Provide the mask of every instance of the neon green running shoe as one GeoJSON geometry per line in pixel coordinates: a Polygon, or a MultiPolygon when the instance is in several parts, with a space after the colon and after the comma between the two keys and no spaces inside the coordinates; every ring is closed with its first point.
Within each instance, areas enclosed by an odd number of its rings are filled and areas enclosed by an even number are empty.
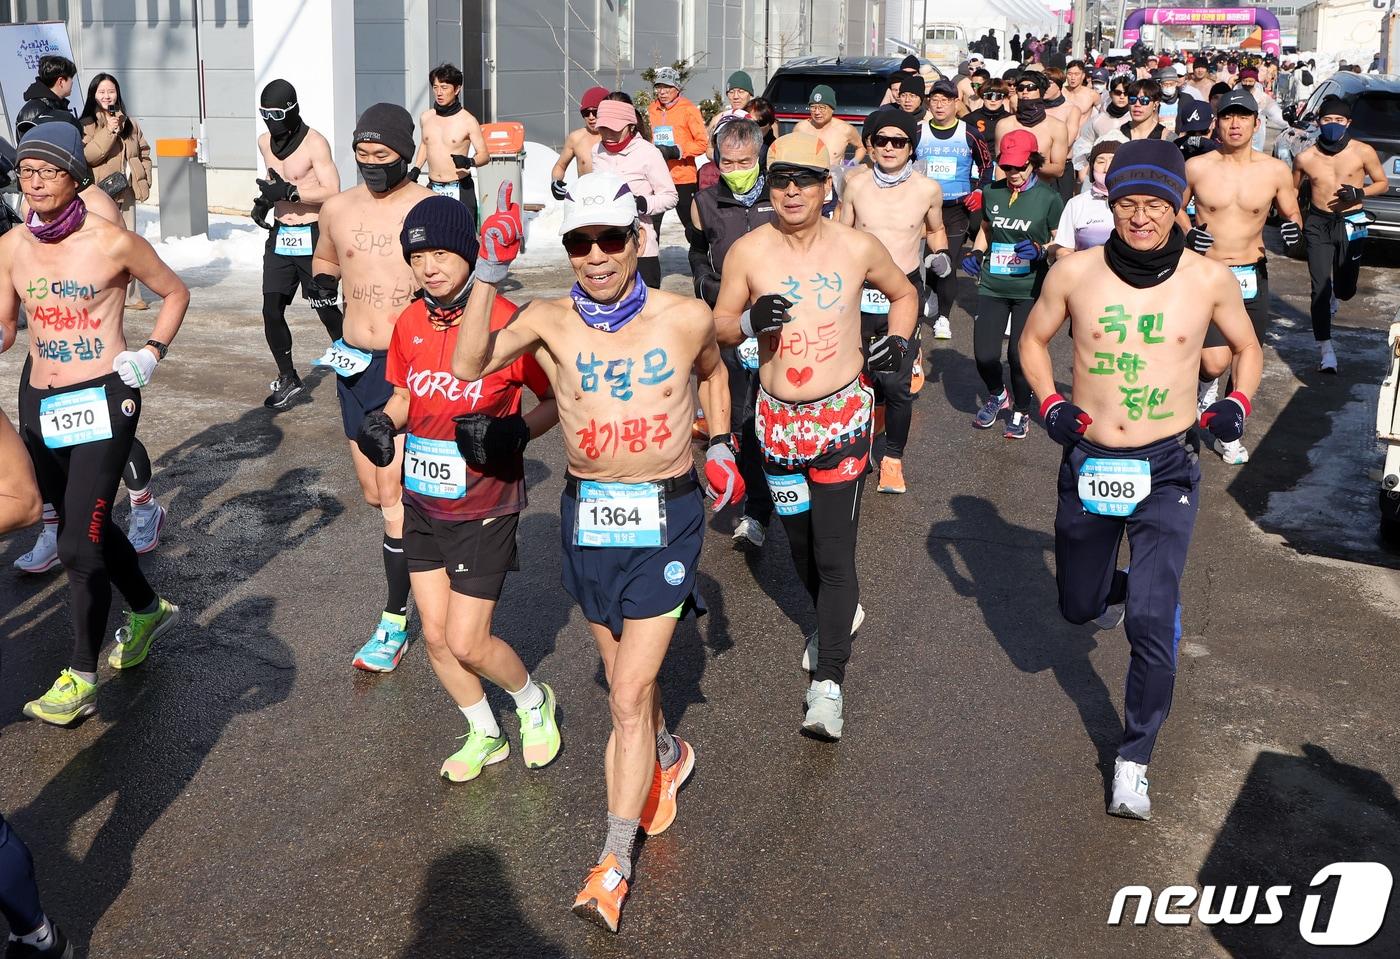
{"type": "Polygon", "coordinates": [[[180,615],[179,607],[161,598],[156,611],[149,614],[140,614],[127,610],[127,625],[118,629],[116,633],[117,645],[108,657],[109,665],[116,669],[130,668],[140,664],[146,659],[155,640],[166,632],[178,622],[180,615]]]}
{"type": "Polygon", "coordinates": [[[561,749],[561,735],[556,719],[556,699],[551,687],[545,683],[538,683],[545,697],[541,706],[529,709],[515,709],[520,722],[522,753],[527,768],[540,768],[547,765],[555,759],[561,749]]]}
{"type": "Polygon", "coordinates": [[[26,716],[56,725],[67,726],[96,711],[97,684],[89,682],[68,669],[64,669],[48,691],[40,698],[26,703],[23,711],[26,716]]]}
{"type": "Polygon", "coordinates": [[[510,749],[508,740],[505,736],[491,737],[473,729],[465,738],[464,745],[443,763],[440,773],[443,778],[459,783],[469,781],[478,777],[485,766],[501,762],[508,758],[510,749]]]}

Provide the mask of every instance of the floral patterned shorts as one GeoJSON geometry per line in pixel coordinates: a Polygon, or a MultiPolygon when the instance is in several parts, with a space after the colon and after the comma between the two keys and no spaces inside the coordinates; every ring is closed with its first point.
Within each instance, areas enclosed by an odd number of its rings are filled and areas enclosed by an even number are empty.
{"type": "Polygon", "coordinates": [[[790,469],[804,469],[810,466],[823,466],[828,459],[842,460],[853,457],[860,461],[867,457],[872,436],[871,418],[874,402],[872,391],[863,373],[846,386],[827,397],[798,404],[791,404],[775,398],[759,387],[756,414],[756,432],[766,459],[771,463],[790,469]]]}

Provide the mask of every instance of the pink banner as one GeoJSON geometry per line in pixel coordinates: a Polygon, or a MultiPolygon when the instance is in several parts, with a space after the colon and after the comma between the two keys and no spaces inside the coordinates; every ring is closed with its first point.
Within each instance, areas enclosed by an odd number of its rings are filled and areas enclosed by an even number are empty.
{"type": "Polygon", "coordinates": [[[1217,9],[1197,8],[1152,8],[1133,10],[1125,21],[1120,44],[1129,48],[1140,39],[1142,24],[1148,23],[1166,26],[1185,26],[1198,25],[1223,27],[1257,25],[1261,26],[1261,46],[1263,51],[1278,56],[1281,52],[1281,37],[1277,18],[1267,10],[1252,8],[1217,9]]]}

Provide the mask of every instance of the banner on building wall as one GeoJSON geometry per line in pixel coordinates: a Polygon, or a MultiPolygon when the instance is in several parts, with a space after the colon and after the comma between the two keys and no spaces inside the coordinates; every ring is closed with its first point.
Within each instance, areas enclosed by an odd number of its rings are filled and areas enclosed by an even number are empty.
{"type": "MultiPolygon", "coordinates": [[[[3,102],[9,132],[13,135],[13,119],[25,102],[24,92],[35,80],[40,60],[43,56],[57,54],[74,61],[72,49],[65,23],[57,21],[0,25],[0,98],[3,102]]],[[[73,92],[68,99],[76,115],[81,111],[83,103],[80,84],[75,77],[73,92]]]]}

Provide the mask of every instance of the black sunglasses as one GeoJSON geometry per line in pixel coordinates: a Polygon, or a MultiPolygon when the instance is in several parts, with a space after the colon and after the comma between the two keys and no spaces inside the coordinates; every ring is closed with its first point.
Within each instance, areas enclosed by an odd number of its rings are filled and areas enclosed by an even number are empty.
{"type": "Polygon", "coordinates": [[[769,172],[767,179],[769,189],[786,190],[791,185],[795,185],[800,189],[805,189],[823,183],[826,178],[826,174],[813,171],[804,170],[793,172],[769,172]]]}
{"type": "Polygon", "coordinates": [[[593,237],[575,230],[563,235],[562,242],[567,254],[573,257],[582,257],[588,255],[596,243],[602,253],[610,256],[623,252],[634,231],[623,229],[604,230],[593,237]]]}
{"type": "Polygon", "coordinates": [[[598,114],[597,109],[582,108],[580,111],[581,116],[585,118],[596,118],[598,114]]]}
{"type": "Polygon", "coordinates": [[[1147,106],[1154,102],[1154,98],[1148,96],[1140,95],[1135,97],[1131,96],[1128,99],[1129,103],[1143,106],[1147,106]]]}
{"type": "Polygon", "coordinates": [[[1028,164],[1016,165],[998,164],[1004,173],[1019,173],[1026,170],[1030,164],[1028,164]]]}
{"type": "Polygon", "coordinates": [[[1009,95],[1004,92],[988,92],[983,94],[982,95],[982,99],[989,101],[999,101],[1004,99],[1009,95]]]}
{"type": "Polygon", "coordinates": [[[871,140],[874,146],[879,147],[892,147],[896,149],[900,149],[910,146],[911,140],[907,137],[900,137],[888,136],[881,134],[873,134],[871,140]]]}
{"type": "Polygon", "coordinates": [[[1017,92],[1038,92],[1039,89],[1038,85],[1032,84],[1019,84],[1015,87],[1017,92]]]}

